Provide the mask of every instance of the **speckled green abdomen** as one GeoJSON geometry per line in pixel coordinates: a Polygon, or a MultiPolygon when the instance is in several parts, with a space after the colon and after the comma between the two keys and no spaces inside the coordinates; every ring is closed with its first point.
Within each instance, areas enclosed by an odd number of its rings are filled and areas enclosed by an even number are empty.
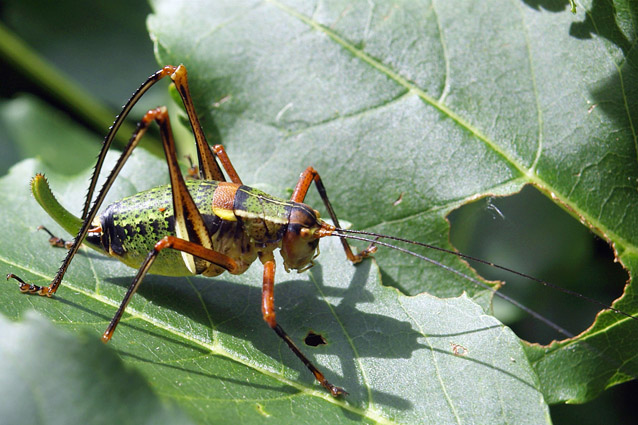
{"type": "MultiPolygon", "coordinates": [[[[88,241],[101,245],[106,252],[132,267],[138,268],[157,242],[166,235],[175,236],[175,222],[170,184],[148,190],[123,199],[109,206],[99,217],[103,232],[101,236],[87,236],[88,241]]],[[[233,223],[222,223],[221,219],[212,213],[212,197],[218,183],[213,181],[198,180],[185,182],[198,208],[211,235],[233,223]]],[[[171,249],[162,251],[151,268],[150,273],[172,276],[185,276],[193,274],[185,267],[180,252],[171,249]]]]}

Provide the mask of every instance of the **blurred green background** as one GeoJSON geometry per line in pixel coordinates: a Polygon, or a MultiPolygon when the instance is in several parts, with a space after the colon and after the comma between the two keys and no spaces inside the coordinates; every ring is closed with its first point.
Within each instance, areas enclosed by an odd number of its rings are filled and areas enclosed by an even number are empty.
{"type": "MultiPolygon", "coordinates": [[[[158,68],[145,24],[150,8],[145,2],[112,1],[83,3],[66,0],[51,2],[40,0],[4,0],[0,5],[0,22],[77,87],[56,87],[71,97],[83,90],[82,99],[89,99],[104,108],[104,113],[93,116],[83,113],[90,109],[69,105],[70,100],[19,68],[5,54],[0,61],[0,175],[4,175],[11,166],[22,159],[37,156],[49,161],[68,161],[63,166],[71,173],[88,167],[98,151],[100,141],[122,105],[140,83],[158,68]],[[53,145],[42,151],[41,142],[14,144],[15,140],[41,133],[43,128],[52,131],[64,119],[78,123],[77,137],[78,155],[74,158],[59,158],[53,145]],[[35,111],[47,117],[34,122],[31,118],[35,111]]],[[[627,275],[613,259],[613,253],[605,242],[595,237],[580,223],[536,190],[528,186],[518,195],[506,198],[484,198],[454,212],[449,218],[452,224],[451,242],[461,251],[579,291],[607,303],[621,295],[627,275]],[[602,282],[615,282],[615,287],[603,286],[602,282]]],[[[479,264],[474,267],[486,278],[508,281],[503,291],[574,333],[584,330],[592,321],[598,309],[592,305],[524,280],[507,275],[479,264]]],[[[555,423],[630,423],[634,417],[630,398],[638,389],[638,385],[634,382],[612,388],[593,402],[583,406],[552,406],[552,417],[555,423]]],[[[557,336],[507,303],[495,302],[495,313],[528,341],[547,343],[557,336]]],[[[133,121],[151,107],[170,102],[166,90],[151,90],[134,112],[133,121]]]]}

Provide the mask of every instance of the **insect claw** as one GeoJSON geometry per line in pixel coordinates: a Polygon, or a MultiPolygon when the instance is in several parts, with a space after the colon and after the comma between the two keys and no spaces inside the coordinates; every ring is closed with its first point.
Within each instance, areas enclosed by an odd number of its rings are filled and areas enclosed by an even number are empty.
{"type": "MultiPolygon", "coordinates": [[[[353,260],[353,263],[358,263],[364,259],[375,253],[377,251],[377,247],[374,242],[371,242],[368,247],[364,249],[357,254],[355,256],[355,260],[353,260]]],[[[375,242],[377,239],[379,238],[375,238],[375,242]]]]}
{"type": "Polygon", "coordinates": [[[10,273],[6,275],[7,280],[12,279],[14,279],[19,282],[19,290],[23,293],[32,293],[36,291],[40,288],[34,286],[27,283],[22,279],[18,276],[13,274],[14,273],[10,273]]]}
{"type": "Polygon", "coordinates": [[[369,246],[362,251],[361,250],[360,256],[361,254],[364,258],[377,252],[378,247],[376,246],[374,242],[371,242],[369,246]]]}
{"type": "Polygon", "coordinates": [[[184,157],[188,160],[189,164],[189,167],[187,171],[187,178],[199,180],[197,179],[200,179],[199,168],[196,164],[195,166],[194,163],[190,155],[185,155],[184,157]]]}
{"type": "Polygon", "coordinates": [[[6,279],[8,280],[10,279],[14,279],[18,281],[19,283],[23,284],[27,285],[26,284],[21,278],[16,275],[12,274],[14,273],[10,273],[6,275],[6,279]]]}
{"type": "Polygon", "coordinates": [[[43,296],[51,297],[55,293],[51,291],[50,287],[46,286],[40,286],[27,283],[22,279],[18,276],[13,274],[14,273],[10,273],[6,275],[7,280],[14,279],[19,282],[19,289],[22,293],[37,294],[43,296]]]}
{"type": "Polygon", "coordinates": [[[48,233],[50,237],[49,240],[50,245],[54,247],[69,249],[72,247],[73,243],[72,241],[65,241],[64,239],[57,237],[45,227],[41,225],[37,227],[37,230],[43,230],[47,233],[48,233]]]}
{"type": "Polygon", "coordinates": [[[349,395],[349,393],[342,388],[333,385],[326,381],[325,381],[321,384],[327,389],[328,389],[332,396],[336,397],[349,395]]]}

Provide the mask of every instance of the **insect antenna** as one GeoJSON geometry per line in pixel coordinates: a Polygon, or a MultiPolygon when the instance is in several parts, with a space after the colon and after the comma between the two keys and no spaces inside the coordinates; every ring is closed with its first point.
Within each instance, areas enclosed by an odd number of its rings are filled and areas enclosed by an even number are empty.
{"type": "MultiPolygon", "coordinates": [[[[469,255],[425,243],[403,238],[396,236],[384,235],[377,233],[362,230],[336,229],[337,232],[362,235],[376,237],[375,242],[365,238],[360,239],[371,242],[391,248],[419,258],[428,262],[442,267],[457,274],[461,274],[465,279],[469,279],[471,282],[490,289],[498,296],[502,298],[500,293],[490,287],[475,279],[436,261],[416,253],[388,244],[382,244],[376,240],[384,238],[419,246],[437,251],[448,253],[464,259],[487,265],[530,280],[540,284],[596,305],[606,310],[610,310],[629,318],[638,321],[638,317],[634,316],[598,300],[547,281],[486,260],[469,255]]],[[[359,239],[351,235],[340,234],[335,236],[340,236],[352,239],[359,239]]]]}
{"type": "MultiPolygon", "coordinates": [[[[638,317],[634,316],[605,303],[580,293],[557,285],[544,280],[489,261],[458,252],[432,245],[404,238],[365,231],[345,229],[338,228],[336,231],[342,234],[334,234],[337,236],[373,242],[378,245],[385,246],[406,253],[441,267],[462,277],[482,287],[489,289],[496,295],[515,305],[534,317],[539,318],[531,310],[487,285],[463,273],[429,258],[414,252],[390,244],[378,242],[378,239],[383,238],[406,243],[454,255],[458,257],[484,264],[535,282],[596,305],[606,310],[609,310],[634,320],[638,321],[638,317]],[[353,236],[355,234],[376,237],[374,241],[366,238],[353,236]]],[[[552,324],[550,326],[563,334],[571,337],[572,335],[559,330],[552,324]]],[[[548,321],[541,320],[545,323],[548,321]]]]}
{"type": "MultiPolygon", "coordinates": [[[[455,274],[481,287],[490,291],[495,295],[514,305],[531,316],[547,325],[561,334],[569,338],[575,335],[538,313],[512,298],[500,292],[488,285],[464,273],[444,264],[423,255],[395,245],[375,239],[371,239],[360,236],[345,234],[335,234],[330,236],[335,236],[368,242],[375,245],[387,247],[415,257],[455,274]]],[[[383,235],[374,235],[379,238],[388,236],[383,235]]],[[[335,229],[338,231],[349,231],[342,229],[335,229]]],[[[394,239],[392,236],[388,238],[394,239]]]]}
{"type": "MultiPolygon", "coordinates": [[[[638,318],[585,295],[569,290],[543,280],[494,263],[465,254],[432,245],[403,238],[364,231],[337,228],[331,236],[364,241],[375,245],[387,247],[415,257],[439,267],[490,291],[495,295],[517,307],[532,317],[538,320],[567,338],[575,338],[574,334],[528,307],[475,278],[469,275],[421,254],[409,250],[380,240],[384,238],[427,248],[451,254],[456,256],[488,265],[514,274],[585,300],[634,320],[638,320],[638,318]],[[371,239],[364,236],[370,236],[375,238],[371,239]]],[[[638,377],[621,364],[615,361],[598,348],[584,341],[580,341],[582,347],[596,354],[604,361],[612,365],[635,379],[638,377]]]]}

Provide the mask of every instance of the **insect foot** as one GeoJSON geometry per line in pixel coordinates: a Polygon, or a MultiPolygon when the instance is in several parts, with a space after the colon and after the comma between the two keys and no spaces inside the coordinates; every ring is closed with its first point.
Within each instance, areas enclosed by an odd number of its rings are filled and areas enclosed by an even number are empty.
{"type": "Polygon", "coordinates": [[[354,263],[357,263],[370,256],[376,252],[377,250],[377,246],[376,246],[373,241],[368,247],[361,251],[356,255],[357,261],[354,261],[354,263]]]}
{"type": "Polygon", "coordinates": [[[337,397],[344,395],[342,396],[347,396],[348,394],[349,393],[342,388],[335,386],[331,384],[326,381],[325,385],[322,382],[322,385],[329,390],[332,396],[337,397]]]}
{"type": "Polygon", "coordinates": [[[63,239],[56,236],[45,227],[41,225],[37,227],[37,230],[42,230],[46,232],[50,236],[49,241],[50,245],[53,247],[61,248],[70,249],[73,244],[73,242],[71,241],[67,241],[63,239]]]}
{"type": "Polygon", "coordinates": [[[13,278],[19,282],[19,288],[22,293],[37,294],[42,296],[46,296],[51,297],[53,294],[49,287],[43,287],[27,283],[22,279],[18,276],[14,275],[12,272],[7,275],[7,280],[13,278]]]}

